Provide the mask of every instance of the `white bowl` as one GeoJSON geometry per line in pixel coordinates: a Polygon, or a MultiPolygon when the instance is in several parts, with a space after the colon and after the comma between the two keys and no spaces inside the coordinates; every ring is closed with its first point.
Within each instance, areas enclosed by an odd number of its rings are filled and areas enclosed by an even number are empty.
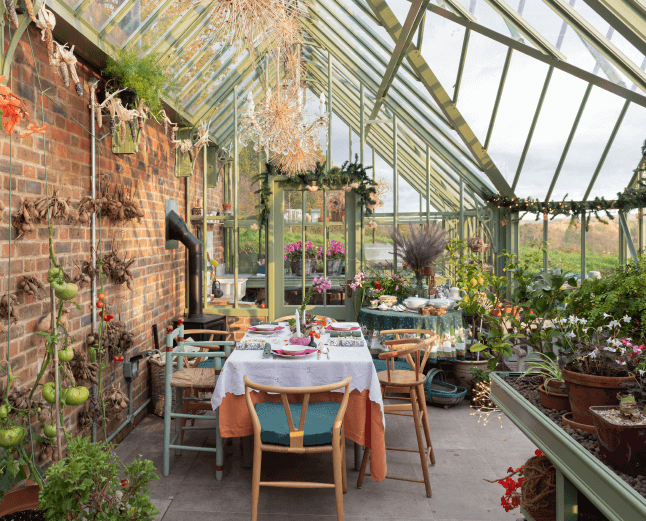
{"type": "Polygon", "coordinates": [[[410,297],[405,300],[404,300],[403,304],[410,309],[415,310],[419,309],[421,307],[426,305],[428,301],[428,299],[416,297],[410,297]]]}
{"type": "Polygon", "coordinates": [[[448,299],[434,299],[429,301],[430,305],[436,308],[442,309],[446,309],[450,306],[452,305],[452,301],[448,299]]]}

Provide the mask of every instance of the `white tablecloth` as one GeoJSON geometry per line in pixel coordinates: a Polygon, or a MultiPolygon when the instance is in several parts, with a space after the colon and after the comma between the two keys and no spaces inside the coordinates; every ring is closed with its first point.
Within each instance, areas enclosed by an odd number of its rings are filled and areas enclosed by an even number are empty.
{"type": "MultiPolygon", "coordinates": [[[[235,349],[227,360],[217,382],[211,401],[214,410],[219,406],[227,393],[241,395],[246,393],[243,378],[246,374],[252,382],[265,385],[289,387],[299,387],[323,385],[341,381],[351,374],[350,392],[356,389],[360,392],[369,389],[369,399],[373,402],[378,403],[383,413],[383,404],[378,377],[367,346],[355,347],[329,346],[330,338],[329,333],[324,333],[316,341],[320,347],[329,347],[330,360],[324,353],[318,360],[316,353],[300,359],[291,359],[275,356],[263,359],[263,351],[235,349]]],[[[288,326],[281,333],[271,336],[246,333],[244,340],[263,340],[271,343],[272,347],[279,348],[285,345],[285,340],[291,336],[288,326]]],[[[358,327],[357,322],[347,323],[358,327]]]]}

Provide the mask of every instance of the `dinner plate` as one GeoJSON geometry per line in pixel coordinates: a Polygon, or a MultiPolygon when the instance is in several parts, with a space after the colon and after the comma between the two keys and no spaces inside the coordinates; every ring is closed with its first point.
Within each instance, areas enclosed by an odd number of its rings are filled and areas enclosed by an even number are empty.
{"type": "MultiPolygon", "coordinates": [[[[279,347],[275,348],[271,348],[273,349],[271,351],[273,355],[285,358],[292,359],[296,359],[303,358],[316,354],[317,352],[315,351],[311,353],[295,355],[291,354],[287,354],[283,351],[288,351],[283,347],[277,348],[279,347]],[[274,350],[274,349],[282,351],[284,353],[279,353],[274,350]]],[[[297,347],[301,347],[299,346],[294,346],[297,347]]],[[[299,349],[299,351],[301,350],[303,349],[299,349]]]]}
{"type": "Polygon", "coordinates": [[[332,323],[331,325],[332,329],[339,331],[349,331],[356,327],[358,327],[353,325],[345,323],[332,323]]]}
{"type": "Polygon", "coordinates": [[[256,331],[266,330],[269,331],[275,331],[278,326],[270,324],[260,324],[251,327],[254,327],[256,331]]]}

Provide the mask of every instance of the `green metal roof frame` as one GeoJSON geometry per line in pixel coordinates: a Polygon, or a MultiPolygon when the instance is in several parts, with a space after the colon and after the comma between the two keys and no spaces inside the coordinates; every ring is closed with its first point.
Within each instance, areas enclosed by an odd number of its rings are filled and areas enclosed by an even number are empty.
{"type": "MultiPolygon", "coordinates": [[[[369,120],[398,116],[400,132],[399,165],[402,175],[411,186],[422,193],[426,190],[426,147],[431,149],[433,204],[444,209],[454,208],[459,192],[459,179],[464,179],[469,195],[467,205],[480,205],[482,197],[495,190],[512,195],[517,185],[555,68],[586,82],[587,89],[549,185],[548,199],[552,194],[592,89],[600,88],[626,100],[587,188],[585,198],[590,195],[630,104],[646,107],[646,73],[565,0],[543,0],[581,39],[608,79],[567,63],[567,57],[504,0],[484,0],[504,21],[509,31],[509,36],[478,23],[477,18],[457,0],[442,0],[441,7],[426,0],[411,0],[411,10],[403,28],[386,0],[311,0],[309,19],[304,22],[309,38],[306,55],[311,64],[309,76],[314,93],[331,88],[336,102],[332,104],[334,113],[358,134],[360,125],[360,86],[366,89],[365,108],[372,111],[369,120]],[[489,155],[488,151],[511,59],[515,51],[550,65],[513,182],[508,184],[489,155]],[[458,98],[470,36],[473,32],[508,47],[485,139],[482,145],[458,108],[458,98]],[[443,18],[466,29],[452,99],[420,52],[427,16],[443,18]],[[333,85],[328,85],[326,55],[322,50],[329,51],[333,59],[333,85]],[[640,91],[636,92],[623,85],[615,70],[625,75],[640,91]],[[391,41],[384,40],[376,26],[384,28],[391,41]]],[[[229,56],[225,46],[217,48],[210,30],[209,6],[202,3],[191,3],[145,52],[159,54],[159,62],[174,66],[190,48],[192,53],[176,70],[175,79],[187,78],[176,100],[165,100],[183,119],[196,126],[203,118],[210,118],[215,139],[222,146],[234,136],[231,123],[232,93],[237,85],[259,92],[262,71],[250,56],[229,56]],[[195,39],[203,39],[202,48],[194,49],[195,39]],[[203,61],[209,50],[214,55],[203,61]]],[[[118,49],[107,38],[139,2],[126,0],[97,28],[81,15],[92,6],[92,0],[80,0],[73,6],[64,0],[47,0],[48,6],[103,54],[115,56],[118,49]]],[[[646,8],[641,0],[583,0],[604,20],[640,52],[646,56],[646,8]]],[[[126,39],[123,48],[131,49],[140,44],[142,37],[153,31],[166,12],[180,0],[162,0],[126,39]]],[[[366,130],[366,140],[388,164],[391,160],[393,143],[392,132],[374,125],[366,130]]],[[[262,42],[258,49],[259,56],[264,53],[262,42]]]]}

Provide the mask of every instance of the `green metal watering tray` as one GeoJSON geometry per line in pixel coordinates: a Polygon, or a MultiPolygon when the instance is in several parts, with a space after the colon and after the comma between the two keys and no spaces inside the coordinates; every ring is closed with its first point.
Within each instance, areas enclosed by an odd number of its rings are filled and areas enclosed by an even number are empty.
{"type": "Polygon", "coordinates": [[[585,496],[611,521],[629,521],[646,520],[646,500],[616,474],[613,470],[591,455],[562,429],[556,425],[507,383],[502,377],[510,375],[518,377],[518,373],[498,373],[491,373],[491,397],[496,404],[509,418],[551,461],[557,470],[557,521],[576,521],[578,509],[577,498],[577,490],[585,496]]]}

